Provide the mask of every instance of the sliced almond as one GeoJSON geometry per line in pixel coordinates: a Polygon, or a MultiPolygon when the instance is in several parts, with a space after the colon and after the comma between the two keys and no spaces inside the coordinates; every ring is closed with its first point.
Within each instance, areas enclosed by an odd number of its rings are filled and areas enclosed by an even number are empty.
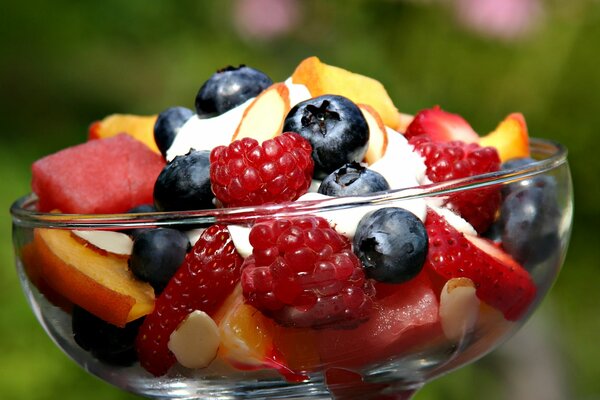
{"type": "Polygon", "coordinates": [[[183,366],[189,368],[204,368],[208,366],[216,356],[220,343],[220,336],[218,326],[210,316],[202,311],[196,310],[189,314],[186,318],[171,335],[168,345],[169,350],[174,354],[178,362],[183,366]]]}
{"type": "Polygon", "coordinates": [[[480,302],[476,295],[476,290],[473,281],[467,278],[452,278],[444,286],[440,295],[440,303],[439,312],[442,328],[446,337],[452,341],[459,341],[472,331],[478,318],[480,302]]]}
{"type": "Polygon", "coordinates": [[[369,145],[365,156],[365,160],[369,165],[372,164],[381,158],[385,153],[388,142],[387,132],[383,121],[381,117],[373,107],[365,104],[359,104],[358,106],[366,120],[369,128],[369,145]]]}
{"type": "Polygon", "coordinates": [[[92,246],[110,253],[127,256],[131,254],[133,246],[133,240],[127,235],[121,232],[109,231],[79,230],[73,230],[72,233],[76,236],[91,244],[92,246]]]}

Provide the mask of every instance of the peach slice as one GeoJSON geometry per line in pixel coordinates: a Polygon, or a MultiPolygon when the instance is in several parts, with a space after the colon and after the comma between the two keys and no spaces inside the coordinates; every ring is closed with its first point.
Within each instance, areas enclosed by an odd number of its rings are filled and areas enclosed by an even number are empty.
{"type": "Polygon", "coordinates": [[[154,126],[158,115],[144,116],[125,114],[112,114],[99,121],[94,122],[89,126],[88,139],[99,139],[111,137],[124,132],[147,145],[152,150],[160,154],[159,150],[154,139],[154,126]]]}
{"type": "Polygon", "coordinates": [[[239,124],[232,138],[232,141],[248,137],[256,139],[259,143],[272,138],[281,133],[285,117],[291,109],[289,97],[289,90],[285,83],[275,83],[266,89],[253,100],[245,111],[239,124]]]}
{"type": "Polygon", "coordinates": [[[71,301],[104,320],[118,326],[122,326],[149,313],[153,310],[155,296],[152,286],[135,278],[129,269],[126,258],[100,253],[73,236],[69,231],[54,229],[40,229],[34,229],[34,244],[44,281],[57,292],[71,301]]]}
{"type": "Polygon", "coordinates": [[[387,131],[386,130],[385,125],[378,112],[371,106],[364,104],[357,104],[366,120],[369,127],[369,143],[366,155],[365,156],[365,161],[370,165],[380,159],[385,153],[387,147],[388,141],[387,131]]]}
{"type": "Polygon", "coordinates": [[[398,129],[402,118],[383,85],[375,79],[340,68],[322,63],[318,58],[313,56],[302,61],[297,67],[292,75],[292,82],[298,84],[304,84],[308,89],[313,97],[329,94],[341,95],[348,98],[358,104],[368,104],[378,111],[385,125],[393,129],[398,129]]]}
{"type": "Polygon", "coordinates": [[[408,127],[413,120],[414,119],[414,115],[404,113],[400,113],[400,120],[399,124],[396,128],[397,131],[402,133],[406,132],[407,127],[408,127]]]}
{"type": "Polygon", "coordinates": [[[497,127],[495,130],[480,138],[479,143],[482,146],[492,146],[497,149],[502,162],[514,158],[530,156],[528,130],[524,116],[520,113],[512,113],[505,118],[497,127]]]}

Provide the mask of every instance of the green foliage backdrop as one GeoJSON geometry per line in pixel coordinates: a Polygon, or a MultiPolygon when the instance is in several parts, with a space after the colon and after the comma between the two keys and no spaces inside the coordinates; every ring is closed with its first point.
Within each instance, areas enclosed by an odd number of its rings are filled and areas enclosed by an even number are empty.
{"type": "MultiPolygon", "coordinates": [[[[134,398],[87,375],[56,349],[35,321],[18,286],[12,256],[9,207],[13,200],[29,191],[30,164],[39,157],[85,140],[88,124],[111,113],[153,114],[175,104],[191,107],[198,87],[215,69],[230,64],[249,64],[266,72],[275,80],[284,80],[303,57],[316,55],[326,62],[382,80],[400,110],[409,114],[436,104],[464,116],[481,134],[489,132],[508,112],[524,112],[532,135],[559,140],[569,148],[575,188],[576,212],[572,243],[562,275],[539,313],[527,326],[526,331],[542,325],[538,334],[558,356],[557,368],[569,399],[600,399],[600,350],[597,338],[600,327],[599,216],[600,186],[597,181],[600,164],[595,138],[600,122],[600,56],[600,3],[591,0],[545,1],[544,19],[531,34],[518,40],[504,40],[478,35],[458,24],[453,12],[443,2],[393,1],[300,1],[301,21],[286,34],[266,40],[244,38],[232,21],[233,1],[117,1],[87,2],[30,0],[26,2],[4,2],[0,7],[0,190],[2,241],[0,245],[0,397],[7,399],[121,399],[134,398]]],[[[515,381],[510,379],[511,360],[502,348],[488,358],[430,384],[416,399],[507,399],[515,381]]]]}

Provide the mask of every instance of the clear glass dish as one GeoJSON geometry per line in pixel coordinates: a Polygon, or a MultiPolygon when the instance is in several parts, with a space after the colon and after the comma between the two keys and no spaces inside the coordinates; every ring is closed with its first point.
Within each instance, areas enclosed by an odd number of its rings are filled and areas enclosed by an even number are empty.
{"type": "MultiPolygon", "coordinates": [[[[60,349],[88,372],[117,387],[146,397],[175,399],[202,398],[364,398],[407,398],[428,381],[480,358],[498,346],[518,330],[539,305],[556,279],[564,261],[570,235],[573,209],[572,188],[566,149],[559,144],[547,140],[531,139],[531,155],[536,161],[525,166],[453,181],[357,197],[307,201],[265,206],[180,212],[103,215],[75,215],[36,212],[36,196],[29,195],[17,200],[11,207],[13,222],[13,240],[18,275],[28,301],[39,322],[60,349]],[[349,216],[358,210],[407,205],[409,201],[434,205],[453,193],[489,190],[506,191],[510,188],[535,186],[540,179],[553,182],[547,192],[555,205],[553,212],[543,214],[552,221],[538,222],[553,227],[548,234],[521,238],[526,248],[544,248],[544,255],[522,260],[536,288],[535,296],[521,315],[508,321],[501,312],[479,301],[476,309],[453,305],[453,312],[439,313],[441,300],[439,287],[424,294],[413,294],[410,300],[397,300],[397,309],[390,313],[405,321],[390,328],[380,321],[375,333],[359,326],[341,329],[314,329],[308,333],[290,328],[282,332],[297,341],[297,347],[287,339],[288,348],[296,348],[293,365],[241,367],[230,358],[218,356],[207,368],[191,369],[176,365],[165,375],[156,378],[137,363],[126,368],[101,362],[75,342],[71,324],[71,302],[54,296],[55,292],[47,288],[37,264],[41,257],[34,243],[35,231],[46,229],[69,231],[124,231],[138,228],[173,227],[183,230],[205,228],[215,223],[248,227],[261,219],[314,215],[327,217],[334,213],[349,216]],[[434,303],[436,315],[426,321],[418,314],[427,300],[434,303]]],[[[502,236],[492,228],[486,236],[499,243],[502,236]]]]}

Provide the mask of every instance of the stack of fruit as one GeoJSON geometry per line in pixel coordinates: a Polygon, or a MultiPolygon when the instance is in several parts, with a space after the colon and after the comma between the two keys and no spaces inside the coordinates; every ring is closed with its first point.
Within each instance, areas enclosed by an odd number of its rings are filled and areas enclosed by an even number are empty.
{"type": "MultiPolygon", "coordinates": [[[[101,362],[122,365],[139,364],[155,376],[166,375],[174,364],[199,370],[221,362],[239,370],[274,369],[290,380],[304,379],[305,374],[339,367],[359,370],[431,343],[465,342],[489,317],[508,324],[525,316],[536,295],[536,286],[525,266],[535,264],[544,254],[522,246],[527,237],[539,238],[552,247],[558,218],[547,218],[547,214],[558,213],[551,179],[532,180],[504,187],[454,193],[442,198],[362,208],[358,215],[349,210],[328,213],[281,218],[264,218],[249,226],[216,224],[202,229],[145,228],[126,231],[71,231],[36,228],[33,241],[21,250],[32,282],[47,299],[71,314],[75,341],[101,362]]],[[[528,133],[522,114],[511,114],[486,136],[480,137],[463,118],[434,107],[411,115],[399,113],[379,81],[325,64],[314,56],[303,61],[286,82],[273,83],[265,74],[247,66],[218,70],[198,91],[194,110],[174,106],[155,116],[112,115],[91,125],[88,141],[34,162],[32,188],[38,199],[38,211],[87,214],[180,211],[283,203],[312,198],[356,196],[479,175],[529,162],[528,133]]]]}

